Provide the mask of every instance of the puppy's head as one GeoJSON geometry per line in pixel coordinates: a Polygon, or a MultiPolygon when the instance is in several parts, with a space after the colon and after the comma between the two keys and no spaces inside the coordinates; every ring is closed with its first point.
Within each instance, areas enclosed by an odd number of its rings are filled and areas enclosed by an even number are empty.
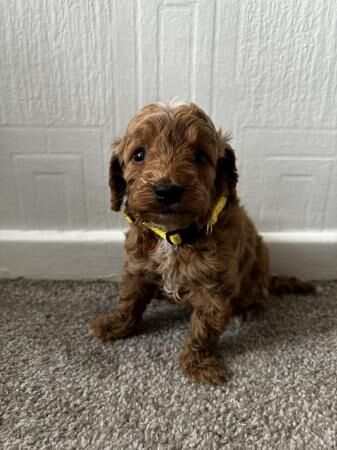
{"type": "Polygon", "coordinates": [[[235,198],[236,192],[237,175],[234,152],[221,132],[217,132],[210,118],[197,106],[191,103],[174,106],[159,104],[150,104],[141,109],[130,122],[124,136],[114,144],[114,150],[110,165],[111,208],[117,211],[121,208],[124,197],[127,197],[128,210],[133,214],[140,216],[142,220],[154,223],[168,228],[188,226],[192,222],[205,222],[216,199],[222,194],[235,198]]]}

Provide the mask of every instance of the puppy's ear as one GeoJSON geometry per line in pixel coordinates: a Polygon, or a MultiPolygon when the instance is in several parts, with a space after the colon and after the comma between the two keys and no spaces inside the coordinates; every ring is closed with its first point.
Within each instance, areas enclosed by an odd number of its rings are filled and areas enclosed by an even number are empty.
{"type": "Polygon", "coordinates": [[[221,140],[222,154],[219,158],[217,164],[217,168],[215,184],[216,190],[219,194],[223,194],[227,192],[232,198],[236,198],[236,187],[238,179],[238,174],[236,166],[236,159],[234,151],[228,143],[226,137],[222,137],[220,133],[221,140]]]}
{"type": "Polygon", "coordinates": [[[122,140],[118,140],[113,143],[113,151],[112,156],[110,161],[109,172],[109,184],[111,192],[111,209],[118,212],[121,208],[126,190],[126,184],[125,180],[123,176],[123,169],[121,160],[122,148],[122,140]]]}

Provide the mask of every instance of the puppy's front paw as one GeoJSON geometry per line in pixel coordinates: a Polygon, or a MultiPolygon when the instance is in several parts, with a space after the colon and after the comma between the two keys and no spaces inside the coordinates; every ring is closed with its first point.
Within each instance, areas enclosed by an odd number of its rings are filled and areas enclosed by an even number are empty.
{"type": "Polygon", "coordinates": [[[203,357],[195,356],[190,357],[190,355],[182,354],[180,360],[181,368],[185,376],[195,383],[210,384],[222,384],[228,380],[228,375],[223,364],[219,360],[212,356],[203,357]]]}
{"type": "Polygon", "coordinates": [[[90,329],[90,333],[100,339],[104,342],[116,340],[117,339],[126,337],[132,333],[133,329],[130,324],[126,321],[121,318],[116,312],[114,314],[102,316],[98,316],[91,324],[90,329]]]}

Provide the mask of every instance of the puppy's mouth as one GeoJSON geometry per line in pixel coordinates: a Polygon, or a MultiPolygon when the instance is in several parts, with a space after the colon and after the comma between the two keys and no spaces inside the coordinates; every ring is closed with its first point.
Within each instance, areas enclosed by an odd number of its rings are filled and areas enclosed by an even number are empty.
{"type": "Polygon", "coordinates": [[[159,208],[155,208],[145,211],[141,214],[144,220],[155,224],[160,225],[169,229],[176,228],[182,228],[187,226],[195,220],[195,215],[183,208],[179,208],[179,204],[172,204],[170,205],[162,206],[159,208]]]}
{"type": "Polygon", "coordinates": [[[172,203],[174,204],[166,205],[162,206],[158,212],[159,214],[164,216],[167,215],[169,216],[174,215],[181,214],[181,211],[179,211],[179,204],[177,203],[172,203]]]}
{"type": "Polygon", "coordinates": [[[208,203],[206,198],[203,203],[200,199],[197,203],[196,198],[184,199],[180,201],[169,203],[160,202],[152,198],[148,198],[141,203],[135,202],[133,198],[131,198],[128,204],[128,212],[133,215],[141,218],[141,220],[166,227],[169,229],[186,227],[204,217],[206,209],[208,211],[208,203]]]}

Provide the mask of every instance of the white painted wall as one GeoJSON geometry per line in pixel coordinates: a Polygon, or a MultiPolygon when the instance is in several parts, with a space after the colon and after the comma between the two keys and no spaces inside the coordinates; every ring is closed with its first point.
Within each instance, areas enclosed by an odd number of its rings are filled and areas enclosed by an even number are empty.
{"type": "MultiPolygon", "coordinates": [[[[42,230],[58,230],[66,233],[81,229],[98,237],[100,230],[125,227],[122,215],[114,215],[108,210],[107,171],[111,140],[122,132],[129,119],[139,106],[150,101],[168,101],[174,96],[197,102],[212,116],[217,126],[232,132],[240,164],[240,192],[244,203],[262,231],[281,233],[283,239],[290,232],[314,232],[315,242],[337,229],[337,10],[335,0],[120,0],[12,0],[0,0],[0,241],[7,250],[1,253],[0,274],[11,275],[15,264],[9,264],[8,244],[16,232],[18,249],[23,248],[21,231],[42,230]]],[[[78,275],[91,276],[84,269],[78,275]]]]}

